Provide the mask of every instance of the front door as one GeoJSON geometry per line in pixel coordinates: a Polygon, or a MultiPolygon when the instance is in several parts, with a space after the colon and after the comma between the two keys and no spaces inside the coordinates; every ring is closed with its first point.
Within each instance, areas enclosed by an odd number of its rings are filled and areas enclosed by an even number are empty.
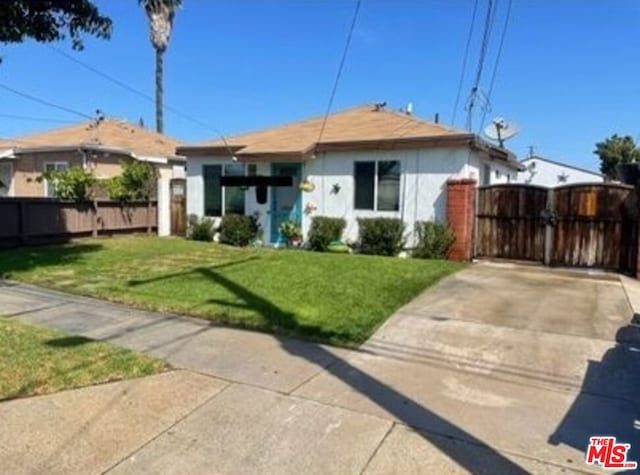
{"type": "Polygon", "coordinates": [[[286,241],[279,232],[280,225],[287,220],[295,221],[300,226],[302,221],[302,199],[299,187],[301,181],[302,167],[300,163],[276,163],[272,165],[272,176],[290,176],[294,179],[292,186],[286,187],[271,187],[271,243],[283,243],[286,241]]]}
{"type": "Polygon", "coordinates": [[[184,236],[186,235],[186,226],[187,222],[186,207],[186,179],[170,179],[170,205],[171,215],[170,219],[171,235],[184,236]]]}

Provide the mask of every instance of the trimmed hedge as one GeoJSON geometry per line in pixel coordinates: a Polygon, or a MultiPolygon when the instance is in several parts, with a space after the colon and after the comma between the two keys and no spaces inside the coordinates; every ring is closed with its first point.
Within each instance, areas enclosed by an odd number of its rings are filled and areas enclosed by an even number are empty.
{"type": "Polygon", "coordinates": [[[401,219],[395,218],[358,218],[359,230],[358,251],[363,254],[369,254],[391,256],[396,256],[403,248],[405,243],[404,236],[404,232],[405,226],[401,219]]]}
{"type": "Polygon", "coordinates": [[[344,229],[346,225],[346,221],[342,218],[336,218],[320,216],[312,217],[311,225],[308,236],[308,242],[310,249],[314,251],[325,252],[328,250],[330,243],[341,240],[344,229]]]}
{"type": "Polygon", "coordinates": [[[214,234],[213,219],[205,217],[200,218],[196,215],[189,215],[189,220],[187,234],[187,238],[191,240],[202,241],[212,241],[214,234]]]}
{"type": "Polygon", "coordinates": [[[431,221],[421,222],[415,222],[415,229],[418,240],[417,246],[412,253],[414,257],[426,259],[442,259],[446,258],[449,250],[455,240],[455,236],[452,230],[447,226],[443,224],[431,221]]]}
{"type": "Polygon", "coordinates": [[[219,238],[221,243],[242,247],[248,246],[258,236],[260,229],[259,225],[255,217],[236,214],[227,214],[222,218],[219,230],[220,234],[219,238]]]}

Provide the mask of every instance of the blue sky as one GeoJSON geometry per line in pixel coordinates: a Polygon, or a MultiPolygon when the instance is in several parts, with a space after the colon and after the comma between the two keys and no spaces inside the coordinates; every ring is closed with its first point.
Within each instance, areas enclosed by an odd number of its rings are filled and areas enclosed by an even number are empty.
{"type": "MultiPolygon", "coordinates": [[[[186,142],[213,138],[215,127],[227,135],[324,114],[354,8],[354,0],[185,0],[184,8],[177,13],[172,41],[165,60],[165,103],[212,126],[210,130],[167,112],[165,116],[165,132],[186,142]]],[[[598,168],[593,143],[615,132],[637,136],[640,132],[638,108],[640,104],[640,3],[636,0],[513,0],[511,19],[487,118],[500,115],[518,122],[523,132],[508,144],[522,158],[531,144],[539,154],[580,166],[598,168]]],[[[450,124],[474,0],[364,0],[333,110],[376,101],[386,101],[395,108],[412,102],[416,114],[431,119],[437,111],[443,122],[450,124]]],[[[47,46],[30,42],[20,45],[1,46],[0,82],[59,104],[90,114],[98,107],[108,115],[135,121],[143,117],[147,126],[153,127],[154,105],[80,67],[47,46]]],[[[85,51],[74,53],[67,41],[55,47],[153,96],[153,51],[149,41],[147,19],[135,0],[100,0],[96,2],[115,22],[111,41],[87,39],[85,51]]],[[[76,121],[78,117],[33,103],[0,89],[0,113],[76,121]]],[[[487,0],[479,0],[479,13],[456,125],[465,125],[464,103],[469,93],[478,57],[481,24],[487,0]]],[[[60,124],[0,118],[0,138],[56,127],[60,124]]],[[[487,90],[508,0],[499,0],[482,87],[487,90]]],[[[480,118],[475,116],[474,131],[480,118]]]]}

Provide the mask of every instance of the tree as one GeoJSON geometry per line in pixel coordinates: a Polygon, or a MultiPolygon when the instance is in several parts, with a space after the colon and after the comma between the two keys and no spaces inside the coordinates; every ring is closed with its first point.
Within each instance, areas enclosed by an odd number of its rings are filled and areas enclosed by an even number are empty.
{"type": "Polygon", "coordinates": [[[157,178],[158,178],[157,169],[149,163],[135,160],[121,162],[122,170],[122,174],[105,180],[102,184],[107,191],[110,199],[122,201],[149,200],[155,191],[157,178]]]}
{"type": "Polygon", "coordinates": [[[78,202],[84,202],[91,198],[92,194],[92,188],[96,180],[91,172],[80,167],[72,167],[65,170],[49,171],[45,172],[42,176],[38,177],[38,181],[46,179],[52,182],[55,194],[58,199],[71,200],[78,202]]]}
{"type": "Polygon", "coordinates": [[[155,72],[156,94],[156,131],[162,133],[164,129],[163,125],[163,85],[164,53],[168,46],[172,30],[175,12],[182,4],[182,0],[138,0],[145,10],[149,20],[151,42],[155,50],[155,72]]]}
{"type": "Polygon", "coordinates": [[[634,163],[640,161],[640,150],[636,145],[634,139],[630,136],[620,136],[615,134],[603,141],[596,144],[596,149],[593,153],[599,156],[601,162],[600,169],[603,174],[610,179],[617,179],[618,175],[618,166],[623,164],[634,163]]]}
{"type": "Polygon", "coordinates": [[[11,1],[0,1],[0,43],[20,43],[30,38],[40,42],[52,42],[70,38],[74,49],[79,50],[83,49],[82,35],[87,34],[106,39],[110,37],[112,29],[112,21],[107,17],[102,15],[94,4],[89,0],[13,0],[11,1]]]}

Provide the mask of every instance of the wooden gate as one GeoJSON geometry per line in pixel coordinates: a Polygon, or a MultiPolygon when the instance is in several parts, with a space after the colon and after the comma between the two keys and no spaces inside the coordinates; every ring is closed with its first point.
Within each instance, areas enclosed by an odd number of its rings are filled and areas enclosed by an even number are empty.
{"type": "Polygon", "coordinates": [[[187,217],[186,212],[186,179],[171,179],[170,184],[171,232],[172,235],[185,236],[186,234],[187,217]]]}
{"type": "Polygon", "coordinates": [[[520,260],[544,261],[545,249],[545,222],[542,216],[547,206],[548,189],[540,187],[527,185],[509,185],[482,186],[478,189],[477,210],[476,255],[480,257],[501,258],[520,260]]]}
{"type": "Polygon", "coordinates": [[[553,239],[551,246],[551,264],[579,267],[593,267],[631,272],[635,271],[637,246],[637,199],[635,190],[632,186],[617,184],[584,184],[559,187],[553,190],[552,207],[554,212],[553,239]]]}
{"type": "Polygon", "coordinates": [[[556,266],[593,267],[631,273],[635,272],[637,260],[638,222],[638,209],[637,194],[634,188],[627,185],[602,183],[568,185],[551,189],[527,185],[505,184],[478,188],[476,240],[476,256],[481,257],[537,261],[556,266]]]}

